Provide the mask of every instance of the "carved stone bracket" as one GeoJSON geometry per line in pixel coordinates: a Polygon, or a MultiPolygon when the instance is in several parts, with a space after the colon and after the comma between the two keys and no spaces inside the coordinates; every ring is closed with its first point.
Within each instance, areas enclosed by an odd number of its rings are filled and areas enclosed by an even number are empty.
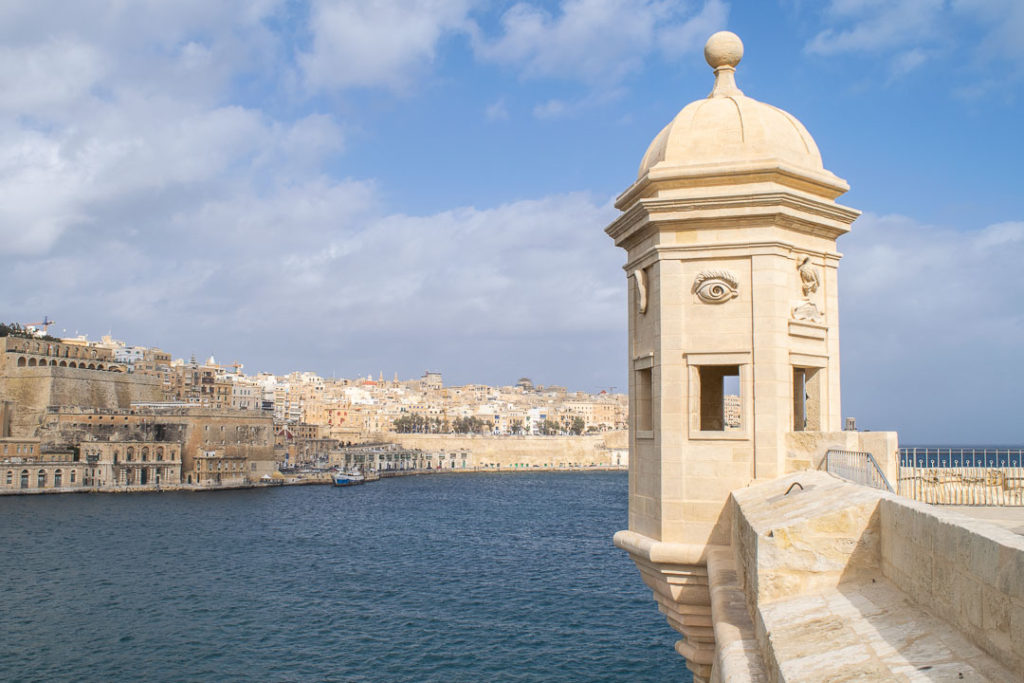
{"type": "Polygon", "coordinates": [[[652,591],[660,609],[671,626],[684,637],[675,644],[676,651],[685,658],[696,683],[705,683],[710,679],[715,653],[715,638],[711,612],[711,599],[706,558],[708,550],[719,546],[709,546],[659,542],[632,531],[619,531],[614,538],[615,545],[628,552],[640,571],[643,581],[652,591]]]}

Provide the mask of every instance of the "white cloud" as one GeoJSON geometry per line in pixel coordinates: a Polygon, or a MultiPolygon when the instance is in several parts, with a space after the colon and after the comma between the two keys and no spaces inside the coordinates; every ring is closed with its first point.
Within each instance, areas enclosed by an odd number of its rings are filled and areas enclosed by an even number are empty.
{"type": "Polygon", "coordinates": [[[941,0],[833,0],[825,11],[825,16],[833,25],[818,33],[807,45],[807,50],[812,53],[826,55],[848,52],[876,52],[886,50],[911,48],[925,41],[933,40],[938,36],[945,3],[941,0]]]}
{"type": "Polygon", "coordinates": [[[469,0],[376,0],[369,2],[358,0],[313,0],[310,15],[310,27],[313,37],[312,49],[299,57],[307,83],[314,89],[338,89],[356,86],[406,89],[434,61],[439,40],[447,33],[468,29],[469,0]]]}
{"type": "Polygon", "coordinates": [[[505,99],[502,97],[485,108],[485,118],[490,121],[508,120],[509,114],[505,99]]]}
{"type": "Polygon", "coordinates": [[[1024,3],[1017,0],[852,0],[832,0],[822,12],[824,26],[804,47],[809,53],[829,56],[850,53],[878,54],[889,56],[891,80],[898,79],[937,57],[953,57],[961,64],[990,69],[993,62],[999,63],[999,72],[987,72],[980,87],[976,84],[960,90],[968,91],[983,90],[1024,74],[1024,43],[1019,39],[1024,32],[1024,3]],[[980,27],[984,35],[976,41],[965,28],[968,23],[980,27]]]}
{"type": "Polygon", "coordinates": [[[990,443],[1020,438],[1015,408],[1024,373],[1019,360],[1019,341],[1024,333],[1024,279],[1018,276],[1019,264],[1024,257],[1024,221],[1003,222],[973,232],[929,225],[905,217],[865,215],[854,224],[852,233],[839,241],[845,256],[839,269],[843,355],[844,412],[858,416],[865,427],[903,429],[904,440],[942,442],[954,439],[990,443]]]}
{"type": "Polygon", "coordinates": [[[0,47],[0,91],[4,94],[0,101],[0,111],[17,113],[51,111],[55,108],[73,105],[89,94],[90,90],[107,71],[106,58],[94,46],[69,38],[51,38],[40,44],[30,46],[0,47]]]}
{"type": "Polygon", "coordinates": [[[977,47],[974,55],[976,60],[986,66],[995,61],[1002,67],[1008,67],[1014,76],[1024,75],[1024,42],[1021,38],[1024,33],[1024,3],[1019,0],[953,0],[952,7],[958,18],[968,18],[982,25],[987,31],[977,47]]]}
{"type": "Polygon", "coordinates": [[[647,56],[657,48],[672,57],[699,47],[710,33],[723,27],[729,6],[720,0],[706,0],[697,12],[691,3],[667,3],[650,0],[564,0],[557,16],[534,4],[522,2],[511,7],[502,17],[502,34],[492,41],[477,35],[474,48],[481,59],[520,68],[526,78],[549,77],[579,80],[594,85],[617,84],[629,74],[638,70],[647,56]]]}

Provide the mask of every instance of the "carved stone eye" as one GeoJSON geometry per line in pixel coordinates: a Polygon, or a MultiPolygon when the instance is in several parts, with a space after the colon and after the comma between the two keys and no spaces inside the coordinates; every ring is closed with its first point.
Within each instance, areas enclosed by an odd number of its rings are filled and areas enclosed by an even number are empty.
{"type": "Polygon", "coordinates": [[[703,302],[713,304],[723,303],[738,296],[738,281],[732,273],[727,271],[705,271],[698,274],[693,284],[692,291],[703,302]]]}

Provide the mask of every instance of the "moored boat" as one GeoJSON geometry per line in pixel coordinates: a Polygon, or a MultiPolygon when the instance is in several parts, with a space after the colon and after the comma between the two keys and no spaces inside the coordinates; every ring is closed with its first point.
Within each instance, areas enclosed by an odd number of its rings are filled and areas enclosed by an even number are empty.
{"type": "Polygon", "coordinates": [[[361,474],[357,472],[345,472],[343,471],[332,474],[332,481],[335,486],[349,486],[365,483],[365,477],[361,474]]]}

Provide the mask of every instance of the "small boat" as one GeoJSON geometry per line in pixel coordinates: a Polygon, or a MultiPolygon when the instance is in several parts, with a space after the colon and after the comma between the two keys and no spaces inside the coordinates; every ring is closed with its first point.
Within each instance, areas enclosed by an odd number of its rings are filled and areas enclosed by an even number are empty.
{"type": "Polygon", "coordinates": [[[352,472],[339,472],[332,474],[332,481],[335,486],[350,486],[364,483],[365,479],[363,475],[354,471],[352,472]]]}

